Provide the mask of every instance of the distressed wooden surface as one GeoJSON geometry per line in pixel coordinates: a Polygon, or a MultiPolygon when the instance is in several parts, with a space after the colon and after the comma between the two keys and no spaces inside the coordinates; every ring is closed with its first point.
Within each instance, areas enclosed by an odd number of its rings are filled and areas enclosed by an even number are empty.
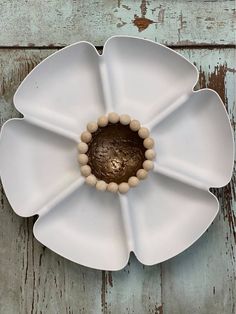
{"type": "Polygon", "coordinates": [[[112,35],[123,34],[144,37],[169,45],[177,46],[208,45],[230,45],[235,44],[235,4],[234,0],[217,1],[193,0],[184,1],[174,0],[163,1],[155,0],[150,1],[142,0],[110,0],[100,1],[50,0],[45,1],[35,0],[0,0],[0,46],[49,46],[60,46],[81,40],[88,40],[101,47],[107,38],[112,35]]]}
{"type": "MultiPolygon", "coordinates": [[[[215,191],[221,203],[220,213],[207,232],[190,248],[178,256],[160,265],[149,267],[143,266],[132,256],[126,268],[118,272],[109,272],[93,270],[73,263],[60,257],[41,245],[33,238],[32,229],[35,218],[23,219],[14,214],[0,185],[0,314],[57,313],[110,313],[114,314],[127,313],[143,314],[148,313],[163,314],[235,314],[236,289],[235,284],[235,245],[236,241],[235,228],[236,197],[235,189],[236,179],[234,174],[231,184],[215,191]]],[[[119,34],[139,36],[161,42],[174,47],[196,65],[200,71],[198,89],[207,86],[214,89],[219,93],[226,105],[234,131],[236,126],[235,91],[236,75],[234,67],[235,53],[234,47],[235,41],[235,1],[205,1],[201,0],[177,1],[144,1],[118,0],[94,1],[50,0],[46,2],[34,0],[0,0],[0,127],[7,119],[20,116],[13,106],[12,97],[18,85],[30,70],[44,58],[62,46],[80,40],[90,41],[101,47],[109,36],[119,34]]]]}
{"type": "MultiPolygon", "coordinates": [[[[235,180],[235,174],[230,184],[224,188],[215,191],[220,200],[221,210],[215,221],[206,233],[190,248],[178,256],[160,265],[149,267],[141,265],[132,255],[129,263],[125,269],[118,272],[109,272],[93,270],[73,263],[60,257],[41,245],[33,238],[32,231],[34,218],[24,219],[14,214],[7,201],[2,189],[0,189],[0,314],[57,313],[110,313],[114,314],[127,313],[143,314],[148,313],[163,314],[235,314],[235,308],[235,213],[236,209],[235,180]]],[[[207,86],[216,90],[220,95],[225,103],[231,118],[232,125],[235,131],[235,71],[234,67],[235,49],[188,49],[177,50],[197,65],[200,71],[200,78],[198,88],[207,86]]],[[[19,116],[12,103],[12,97],[18,85],[30,70],[41,60],[53,52],[53,49],[0,49],[0,125],[10,118],[19,116]]]]}

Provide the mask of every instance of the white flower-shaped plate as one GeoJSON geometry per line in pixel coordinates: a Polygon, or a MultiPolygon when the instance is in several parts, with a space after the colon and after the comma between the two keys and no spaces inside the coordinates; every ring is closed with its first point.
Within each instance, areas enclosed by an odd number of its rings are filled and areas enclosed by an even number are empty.
{"type": "Polygon", "coordinates": [[[69,46],[51,55],[42,62],[27,76],[18,89],[14,97],[14,105],[24,115],[24,119],[13,119],[5,123],[2,129],[0,143],[0,173],[5,192],[12,207],[17,214],[24,217],[39,215],[34,227],[34,235],[41,243],[57,253],[75,262],[98,269],[117,270],[125,266],[132,250],[142,263],[150,265],[162,262],[178,254],[187,248],[203,234],[216,216],[219,207],[218,200],[209,191],[209,187],[221,187],[228,183],[232,174],[234,149],[232,131],[226,111],[217,93],[208,89],[192,92],[198,78],[198,70],[179,54],[159,44],[146,40],[129,37],[112,37],[106,42],[103,54],[99,55],[94,46],[87,42],[80,42],[69,46]],[[111,111],[128,114],[138,119],[149,128],[156,143],[155,147],[157,156],[154,170],[144,182],[124,195],[100,192],[84,183],[84,179],[80,174],[77,159],[77,145],[81,131],[84,130],[88,121],[96,120],[98,116],[111,111]]]}

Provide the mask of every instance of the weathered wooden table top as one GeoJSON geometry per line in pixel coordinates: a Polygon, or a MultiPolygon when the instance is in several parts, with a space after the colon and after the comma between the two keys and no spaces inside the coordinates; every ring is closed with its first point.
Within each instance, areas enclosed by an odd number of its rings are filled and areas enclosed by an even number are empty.
{"type": "MultiPolygon", "coordinates": [[[[132,255],[126,268],[117,272],[98,271],[75,264],[55,254],[37,242],[32,235],[34,218],[24,219],[14,214],[6,198],[2,187],[0,187],[0,314],[49,313],[115,313],[119,314],[128,313],[143,314],[147,313],[166,314],[235,314],[235,286],[235,218],[236,202],[234,173],[231,183],[215,192],[219,198],[221,206],[220,212],[210,228],[194,245],[178,256],[164,263],[150,267],[141,265],[132,255]]],[[[150,39],[166,44],[186,57],[197,66],[200,72],[198,88],[207,86],[216,90],[220,95],[228,111],[234,131],[236,126],[235,97],[235,1],[189,1],[153,1],[109,0],[103,1],[49,0],[45,1],[35,0],[0,0],[0,127],[7,119],[21,116],[13,106],[13,95],[20,82],[40,61],[58,49],[72,42],[83,40],[91,41],[101,49],[105,41],[109,36],[117,34],[128,34],[150,39]]]]}

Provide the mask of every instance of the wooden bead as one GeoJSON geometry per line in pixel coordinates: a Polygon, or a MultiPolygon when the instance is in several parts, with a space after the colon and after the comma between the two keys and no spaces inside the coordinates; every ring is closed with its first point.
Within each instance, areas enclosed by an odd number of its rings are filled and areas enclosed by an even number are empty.
{"type": "Polygon", "coordinates": [[[114,183],[116,182],[112,182],[108,184],[107,189],[109,191],[113,193],[116,193],[118,190],[118,184],[114,183]]]}
{"type": "Polygon", "coordinates": [[[91,170],[90,166],[86,165],[82,166],[81,166],[80,170],[82,175],[85,177],[89,176],[91,174],[91,170]]]}
{"type": "Polygon", "coordinates": [[[154,165],[153,161],[149,160],[145,160],[143,163],[143,166],[144,170],[148,171],[153,169],[154,165]]]}
{"type": "Polygon", "coordinates": [[[149,149],[145,151],[145,155],[146,159],[151,160],[153,160],[155,157],[155,151],[153,149],[149,149]]]}
{"type": "Polygon", "coordinates": [[[86,165],[88,162],[88,156],[85,154],[79,154],[78,156],[78,160],[81,166],[82,165],[86,165]]]}
{"type": "Polygon", "coordinates": [[[105,181],[101,180],[100,180],[98,181],[97,181],[96,185],[96,189],[100,191],[105,191],[107,189],[107,185],[108,185],[105,181]]]}
{"type": "Polygon", "coordinates": [[[86,143],[90,142],[90,141],[92,138],[92,136],[90,132],[86,131],[84,131],[81,135],[81,140],[86,143]]]}
{"type": "Polygon", "coordinates": [[[99,118],[97,122],[99,127],[105,127],[108,123],[108,117],[106,116],[103,116],[99,117],[99,118]]]}
{"type": "Polygon", "coordinates": [[[139,183],[140,182],[138,178],[135,176],[133,176],[129,178],[128,183],[130,187],[136,187],[139,183]]]}
{"type": "Polygon", "coordinates": [[[124,125],[128,125],[129,124],[131,120],[130,116],[126,114],[122,114],[121,116],[120,114],[120,123],[124,125]]]}
{"type": "Polygon", "coordinates": [[[137,120],[132,120],[130,123],[130,129],[133,131],[138,131],[140,128],[140,122],[137,120]]]}
{"type": "Polygon", "coordinates": [[[109,122],[114,123],[115,123],[119,122],[119,118],[120,118],[118,114],[114,112],[112,112],[108,114],[108,118],[109,122]]]}
{"type": "Polygon", "coordinates": [[[143,142],[144,147],[147,149],[149,149],[153,148],[154,144],[154,140],[152,138],[148,137],[149,138],[146,138],[143,142]]]}
{"type": "Polygon", "coordinates": [[[120,184],[119,185],[119,192],[122,194],[124,194],[128,192],[129,188],[129,184],[125,182],[124,182],[120,184]]]}
{"type": "Polygon", "coordinates": [[[140,137],[140,138],[144,139],[148,137],[149,135],[150,134],[148,129],[144,127],[141,127],[138,132],[138,134],[140,137]]]}
{"type": "Polygon", "coordinates": [[[138,173],[136,174],[138,179],[143,180],[147,177],[147,173],[148,174],[146,170],[142,169],[140,169],[136,172],[138,173]]]}
{"type": "Polygon", "coordinates": [[[89,122],[87,125],[87,130],[91,133],[92,133],[96,132],[98,128],[98,124],[95,122],[89,122]]]}
{"type": "Polygon", "coordinates": [[[91,186],[95,186],[97,182],[97,179],[94,175],[90,174],[86,179],[86,183],[91,186]]]}
{"type": "Polygon", "coordinates": [[[79,153],[84,154],[88,151],[88,145],[86,143],[82,142],[81,141],[78,145],[78,147],[79,153]]]}

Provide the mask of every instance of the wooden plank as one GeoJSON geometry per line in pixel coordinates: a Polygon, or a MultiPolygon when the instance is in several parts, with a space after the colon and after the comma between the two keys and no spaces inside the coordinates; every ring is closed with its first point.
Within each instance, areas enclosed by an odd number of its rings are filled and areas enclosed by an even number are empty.
{"type": "MultiPolygon", "coordinates": [[[[233,185],[230,185],[218,192],[222,206],[221,212],[209,230],[195,245],[179,256],[165,263],[151,267],[142,266],[138,261],[132,258],[129,265],[123,270],[118,272],[101,272],[77,265],[60,257],[41,245],[33,238],[32,229],[34,218],[24,219],[16,216],[12,211],[1,188],[0,195],[0,255],[0,304],[1,314],[16,313],[87,313],[160,313],[186,314],[190,313],[225,314],[232,313],[235,302],[234,298],[235,254],[233,206],[235,206],[235,194],[233,185]]],[[[197,64],[200,71],[200,87],[207,85],[217,90],[226,102],[231,116],[232,124],[235,128],[235,105],[234,100],[235,90],[234,49],[213,50],[201,49],[186,49],[178,51],[197,64]]],[[[54,51],[50,50],[24,49],[9,50],[5,49],[0,49],[0,125],[9,118],[19,116],[12,103],[12,97],[17,87],[26,74],[42,59],[54,51]]]]}
{"type": "MultiPolygon", "coordinates": [[[[235,285],[235,249],[236,239],[235,234],[236,220],[235,216],[236,210],[236,197],[235,193],[236,173],[234,172],[233,178],[230,184],[224,188],[215,191],[220,201],[221,209],[219,214],[206,234],[189,249],[177,257],[168,261],[162,265],[162,292],[164,305],[163,307],[164,313],[169,313],[182,314],[186,313],[197,314],[201,313],[214,314],[230,314],[235,313],[236,294],[235,285]]],[[[216,90],[220,95],[225,103],[231,118],[231,122],[235,132],[235,94],[236,80],[234,67],[235,61],[235,50],[204,50],[180,50],[180,52],[197,65],[200,70],[200,81],[199,87],[203,87],[207,86],[216,90]]]]}
{"type": "MultiPolygon", "coordinates": [[[[73,263],[55,254],[43,246],[34,239],[32,231],[35,218],[23,219],[14,214],[5,196],[2,186],[0,186],[0,256],[0,314],[19,313],[79,313],[83,314],[92,313],[134,313],[138,313],[140,308],[145,313],[159,313],[158,310],[161,305],[160,266],[157,265],[151,268],[145,267],[133,258],[131,263],[122,271],[115,273],[94,270],[73,263]],[[129,291],[123,288],[129,285],[129,291]]],[[[37,63],[55,51],[49,50],[16,50],[0,49],[0,127],[8,119],[21,116],[14,108],[12,101],[13,95],[17,87],[23,79],[33,68],[37,63]]]]}
{"type": "Polygon", "coordinates": [[[101,272],[86,268],[66,260],[45,248],[35,240],[32,234],[34,219],[23,219],[15,215],[9,205],[5,197],[1,187],[0,204],[1,225],[0,234],[0,252],[1,256],[0,263],[0,310],[1,314],[34,313],[79,313],[83,314],[92,313],[101,313],[101,303],[100,299],[101,283],[101,272]]]}
{"type": "Polygon", "coordinates": [[[0,7],[0,46],[45,46],[49,47],[66,45],[81,40],[88,40],[98,46],[102,46],[107,38],[113,35],[129,35],[145,37],[171,46],[212,45],[230,45],[235,44],[235,2],[231,0],[197,1],[192,0],[186,1],[170,0],[166,1],[150,0],[152,1],[141,0],[137,1],[129,0],[81,1],[63,0],[33,1],[1,0],[0,7]]]}
{"type": "Polygon", "coordinates": [[[124,313],[128,314],[137,313],[143,313],[141,314],[149,313],[162,314],[162,305],[161,282],[161,265],[155,265],[150,267],[141,265],[132,253],[128,265],[122,270],[118,272],[104,272],[104,307],[107,313],[117,314],[124,313]]]}
{"type": "MultiPolygon", "coordinates": [[[[32,230],[35,218],[23,219],[14,214],[4,194],[2,187],[0,186],[0,262],[0,314],[35,313],[79,313],[83,314],[92,313],[102,313],[101,296],[101,291],[102,273],[73,263],[55,254],[41,245],[33,236],[32,230]]],[[[45,57],[52,53],[52,50],[34,51],[15,50],[17,51],[0,50],[0,125],[10,118],[19,116],[19,113],[13,108],[12,99],[14,93],[18,85],[30,70],[45,57]]]]}

